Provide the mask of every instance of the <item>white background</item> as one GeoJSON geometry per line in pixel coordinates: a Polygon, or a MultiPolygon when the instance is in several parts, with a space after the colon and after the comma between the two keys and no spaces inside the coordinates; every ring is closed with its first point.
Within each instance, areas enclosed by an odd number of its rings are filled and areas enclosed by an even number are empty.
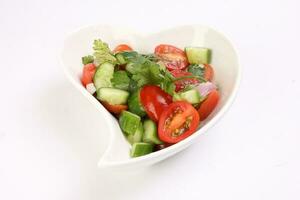
{"type": "Polygon", "coordinates": [[[42,1],[26,0],[22,1],[0,0],[0,167],[0,200],[89,200],[102,199],[106,200],[173,199],[239,200],[268,199],[276,200],[283,199],[296,200],[300,199],[300,127],[299,123],[300,103],[300,26],[299,1],[212,1],[138,1],[68,1],[56,0],[42,1]],[[98,170],[96,164],[105,147],[99,145],[107,129],[100,116],[93,108],[66,79],[59,65],[58,56],[65,34],[79,27],[98,23],[127,25],[141,31],[154,31],[177,25],[198,23],[210,25],[222,31],[229,36],[238,48],[243,69],[242,83],[237,97],[231,109],[216,126],[200,137],[197,143],[178,155],[144,170],[131,172],[125,171],[111,173],[98,170]]]}

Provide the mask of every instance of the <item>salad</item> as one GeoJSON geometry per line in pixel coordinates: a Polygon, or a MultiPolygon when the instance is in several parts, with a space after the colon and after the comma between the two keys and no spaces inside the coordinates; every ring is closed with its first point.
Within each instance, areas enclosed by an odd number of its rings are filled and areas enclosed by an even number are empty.
{"type": "Polygon", "coordinates": [[[143,54],[139,53],[129,46],[125,44],[120,44],[112,51],[107,44],[99,39],[94,41],[93,46],[93,54],[82,57],[83,71],[81,78],[81,82],[88,92],[95,96],[104,107],[118,119],[120,127],[128,141],[132,146],[130,153],[131,157],[143,156],[152,152],[160,150],[183,140],[194,133],[199,126],[201,121],[205,120],[214,109],[219,101],[220,95],[217,87],[213,82],[214,71],[210,63],[212,53],[210,49],[201,47],[187,47],[183,50],[171,45],[165,44],[161,44],[155,47],[154,53],[148,54],[143,54]]]}

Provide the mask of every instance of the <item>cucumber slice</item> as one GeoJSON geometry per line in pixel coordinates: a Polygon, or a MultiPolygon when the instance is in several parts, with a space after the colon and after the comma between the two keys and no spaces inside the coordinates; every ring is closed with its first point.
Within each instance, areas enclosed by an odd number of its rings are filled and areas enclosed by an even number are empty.
{"type": "Polygon", "coordinates": [[[179,101],[184,100],[192,104],[196,104],[201,102],[202,99],[199,92],[195,89],[193,89],[179,93],[175,94],[173,97],[173,101],[179,101]]]}
{"type": "Polygon", "coordinates": [[[99,88],[106,87],[111,87],[111,78],[113,77],[114,69],[114,65],[110,63],[102,63],[98,68],[94,76],[93,81],[95,86],[98,91],[99,88]]]}
{"type": "Polygon", "coordinates": [[[156,123],[149,119],[146,119],[144,122],[144,129],[143,142],[158,144],[163,144],[163,142],[158,138],[157,133],[157,127],[156,123]]]}
{"type": "Polygon", "coordinates": [[[211,50],[207,48],[197,47],[187,47],[186,46],[185,51],[187,55],[188,60],[190,64],[209,64],[211,60],[211,50]]]}
{"type": "Polygon", "coordinates": [[[135,92],[129,97],[128,102],[128,107],[129,111],[142,117],[146,115],[146,113],[141,103],[140,98],[140,90],[139,90],[135,92]]]}
{"type": "Polygon", "coordinates": [[[119,121],[120,126],[123,131],[124,131],[127,136],[131,134],[134,135],[139,126],[141,122],[141,118],[139,116],[127,111],[123,111],[120,116],[119,121]]]}
{"type": "Polygon", "coordinates": [[[143,125],[144,124],[140,123],[138,128],[137,129],[134,134],[131,134],[127,136],[127,139],[131,145],[134,143],[139,142],[143,141],[142,140],[144,129],[143,130],[143,125]]]}
{"type": "Polygon", "coordinates": [[[134,143],[130,153],[131,158],[132,157],[137,157],[145,155],[153,152],[153,145],[148,143],[138,142],[140,143],[134,143]]]}
{"type": "Polygon", "coordinates": [[[112,105],[126,104],[129,96],[129,92],[122,90],[114,88],[101,88],[97,90],[97,99],[104,101],[112,105]]]}

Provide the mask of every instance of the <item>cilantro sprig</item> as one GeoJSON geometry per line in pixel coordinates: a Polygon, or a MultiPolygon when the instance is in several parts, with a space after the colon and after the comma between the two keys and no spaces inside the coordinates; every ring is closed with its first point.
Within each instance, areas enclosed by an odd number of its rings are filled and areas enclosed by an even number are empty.
{"type": "Polygon", "coordinates": [[[104,42],[102,42],[99,38],[98,40],[94,40],[93,46],[94,52],[94,63],[98,66],[106,62],[111,62],[109,63],[116,64],[117,62],[117,60],[109,48],[108,44],[104,42]]]}
{"type": "Polygon", "coordinates": [[[166,92],[172,95],[174,94],[175,90],[175,83],[176,81],[188,78],[196,78],[202,82],[203,82],[207,81],[201,76],[186,76],[178,78],[173,77],[173,76],[166,68],[162,63],[156,62],[151,59],[153,59],[152,55],[148,56],[147,55],[135,54],[135,56],[129,59],[130,63],[127,67],[127,70],[132,74],[131,78],[136,82],[138,87],[141,87],[145,85],[158,85],[166,92]]]}

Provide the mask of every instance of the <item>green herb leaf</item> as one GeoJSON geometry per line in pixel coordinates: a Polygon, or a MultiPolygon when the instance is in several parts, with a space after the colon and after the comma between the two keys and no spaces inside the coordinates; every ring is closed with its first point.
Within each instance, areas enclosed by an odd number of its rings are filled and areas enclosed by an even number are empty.
{"type": "Polygon", "coordinates": [[[142,54],[142,56],[151,61],[155,62],[159,61],[159,58],[154,54],[142,54]]]}
{"type": "Polygon", "coordinates": [[[117,53],[116,56],[118,59],[118,56],[121,57],[122,61],[120,61],[122,62],[118,61],[123,64],[123,62],[127,63],[132,62],[139,56],[137,52],[135,51],[125,51],[123,52],[117,53]]]}
{"type": "Polygon", "coordinates": [[[204,65],[202,64],[197,65],[199,64],[193,64],[188,66],[188,71],[192,73],[193,75],[203,77],[204,75],[204,65]]]}
{"type": "Polygon", "coordinates": [[[129,88],[128,88],[130,93],[132,93],[138,90],[139,89],[137,85],[137,82],[135,80],[131,79],[130,80],[129,84],[129,88]]]}
{"type": "Polygon", "coordinates": [[[156,85],[163,81],[163,77],[160,74],[159,65],[153,62],[148,62],[148,61],[141,64],[140,62],[136,67],[135,65],[135,72],[132,77],[133,80],[137,81],[138,86],[140,87],[147,84],[151,84],[156,85]]]}
{"type": "Polygon", "coordinates": [[[106,62],[113,63],[111,64],[116,64],[117,62],[117,60],[112,53],[107,44],[103,42],[99,39],[98,40],[94,40],[94,44],[93,48],[94,50],[95,64],[98,66],[106,62]]]}
{"type": "Polygon", "coordinates": [[[129,89],[129,85],[130,79],[125,71],[116,71],[115,73],[114,71],[113,78],[111,80],[113,87],[124,90],[128,90],[129,89]]]}
{"type": "Polygon", "coordinates": [[[148,57],[144,55],[139,55],[129,63],[127,64],[126,69],[128,72],[132,74],[132,80],[134,80],[137,85],[137,87],[141,87],[147,84],[150,85],[158,85],[166,92],[172,95],[174,93],[175,89],[174,78],[166,68],[159,63],[157,63],[153,61],[148,57]]]}
{"type": "Polygon", "coordinates": [[[86,56],[82,57],[82,63],[85,65],[91,63],[95,62],[94,61],[94,57],[91,55],[86,56]]]}

